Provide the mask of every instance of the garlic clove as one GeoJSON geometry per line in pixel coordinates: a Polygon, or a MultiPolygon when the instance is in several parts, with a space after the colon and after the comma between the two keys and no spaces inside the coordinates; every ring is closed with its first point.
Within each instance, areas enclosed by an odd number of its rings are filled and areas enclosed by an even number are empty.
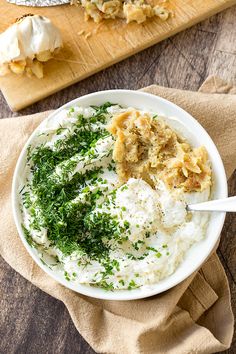
{"type": "Polygon", "coordinates": [[[32,78],[33,74],[32,69],[30,67],[26,67],[25,72],[26,72],[26,76],[29,78],[32,78]]]}
{"type": "Polygon", "coordinates": [[[25,60],[21,60],[21,61],[14,62],[10,62],[9,65],[10,70],[14,73],[20,75],[24,73],[26,65],[26,61],[25,60]]]}
{"type": "Polygon", "coordinates": [[[36,77],[40,79],[43,78],[43,64],[36,59],[32,63],[31,70],[32,72],[36,77]]]}
{"type": "Polygon", "coordinates": [[[159,5],[158,5],[154,7],[154,11],[156,16],[157,16],[162,20],[164,21],[168,19],[169,15],[169,11],[161,6],[159,5]]]}
{"type": "Polygon", "coordinates": [[[7,64],[0,64],[0,76],[4,76],[10,73],[9,65],[7,64]]]}
{"type": "Polygon", "coordinates": [[[45,50],[47,51],[43,51],[37,54],[36,55],[37,60],[41,62],[46,62],[52,58],[52,54],[51,54],[50,50],[45,50]]]}

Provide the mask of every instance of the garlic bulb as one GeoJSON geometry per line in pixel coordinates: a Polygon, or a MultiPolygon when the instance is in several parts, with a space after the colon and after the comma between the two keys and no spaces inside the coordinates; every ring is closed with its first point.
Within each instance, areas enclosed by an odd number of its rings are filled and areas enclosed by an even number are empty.
{"type": "Polygon", "coordinates": [[[4,32],[0,34],[0,75],[4,75],[10,71],[17,74],[21,74],[25,73],[29,76],[35,75],[39,78],[43,78],[43,66],[42,62],[46,62],[52,57],[52,53],[62,46],[62,39],[59,31],[48,18],[42,16],[29,14],[23,16],[19,19],[4,32]]]}

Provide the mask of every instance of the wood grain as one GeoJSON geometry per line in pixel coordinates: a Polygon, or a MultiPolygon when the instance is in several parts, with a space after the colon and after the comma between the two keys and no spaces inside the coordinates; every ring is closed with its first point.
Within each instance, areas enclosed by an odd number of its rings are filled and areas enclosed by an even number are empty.
{"type": "MultiPolygon", "coordinates": [[[[96,24],[92,21],[85,22],[83,18],[83,10],[69,5],[59,7],[43,8],[30,8],[31,13],[37,13],[49,17],[61,30],[63,38],[64,46],[63,50],[52,60],[45,64],[45,76],[43,80],[40,80],[35,77],[30,79],[25,76],[17,77],[13,74],[0,78],[0,87],[9,105],[14,112],[25,107],[97,72],[164,39],[193,25],[210,16],[215,13],[236,3],[236,0],[197,0],[193,1],[179,0],[171,0],[169,5],[175,16],[170,16],[168,20],[164,22],[157,18],[155,18],[140,25],[133,23],[126,25],[122,20],[108,21],[102,24],[96,24]],[[88,39],[83,35],[78,35],[82,31],[91,35],[88,39]]],[[[2,20],[0,24],[0,31],[3,31],[16,18],[30,11],[24,7],[18,7],[8,3],[4,0],[0,0],[0,11],[2,20]]]]}
{"type": "MultiPolygon", "coordinates": [[[[81,95],[98,90],[114,88],[126,88],[135,89],[155,83],[166,86],[192,90],[197,90],[209,73],[217,73],[222,77],[236,83],[236,72],[234,40],[236,36],[236,26],[232,26],[231,23],[236,23],[236,6],[161,43],[150,48],[87,79],[49,97],[18,113],[12,113],[1,95],[0,98],[0,117],[12,116],[32,113],[57,107],[66,102],[81,95]],[[225,53],[232,55],[230,62],[225,60],[225,53]]],[[[6,354],[90,354],[94,352],[76,330],[63,304],[43,292],[28,282],[8,266],[5,262],[0,261],[0,339],[0,353],[6,354]]],[[[231,290],[233,310],[236,316],[236,216],[230,213],[226,219],[218,252],[227,274],[231,290]]],[[[236,172],[229,181],[230,195],[236,195],[236,172]]],[[[231,348],[223,353],[227,354],[236,354],[236,334],[231,348]]]]}

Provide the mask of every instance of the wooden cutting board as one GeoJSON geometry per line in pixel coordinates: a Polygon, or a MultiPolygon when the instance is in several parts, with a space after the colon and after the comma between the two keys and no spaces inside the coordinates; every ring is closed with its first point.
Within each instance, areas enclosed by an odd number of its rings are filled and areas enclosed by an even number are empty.
{"type": "Polygon", "coordinates": [[[87,77],[172,35],[236,3],[236,0],[168,0],[175,15],[164,22],[157,18],[148,21],[141,25],[134,23],[126,24],[121,20],[109,20],[97,25],[92,21],[84,22],[83,9],[68,5],[46,8],[32,8],[13,5],[8,3],[4,0],[0,0],[0,32],[5,30],[14,19],[26,13],[34,13],[47,16],[60,28],[63,38],[64,48],[54,59],[45,64],[45,75],[44,79],[30,78],[10,74],[0,79],[0,88],[10,107],[14,111],[19,110],[66,87],[87,77]]]}

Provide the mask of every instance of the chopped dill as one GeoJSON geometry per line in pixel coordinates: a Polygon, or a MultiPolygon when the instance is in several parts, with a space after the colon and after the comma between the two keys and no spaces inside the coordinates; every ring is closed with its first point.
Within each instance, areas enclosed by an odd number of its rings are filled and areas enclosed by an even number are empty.
{"type": "Polygon", "coordinates": [[[120,279],[119,282],[123,287],[125,284],[124,280],[122,279],[120,279]]]}
{"type": "MultiPolygon", "coordinates": [[[[113,248],[118,249],[123,242],[127,242],[131,233],[130,222],[126,220],[119,222],[117,215],[112,214],[113,207],[116,203],[117,190],[109,191],[107,178],[102,174],[108,171],[115,171],[115,164],[110,153],[106,155],[107,167],[97,167],[101,165],[92,165],[91,159],[101,157],[96,146],[98,140],[108,137],[109,133],[106,129],[106,125],[111,116],[107,109],[115,104],[107,102],[100,106],[92,106],[93,110],[90,117],[85,116],[79,113],[72,107],[67,111],[68,118],[73,117],[75,121],[72,130],[61,125],[54,133],[59,135],[53,145],[45,143],[36,146],[29,146],[27,152],[27,163],[30,167],[31,177],[20,191],[23,204],[30,216],[29,227],[22,226],[27,242],[33,247],[40,246],[31,238],[34,232],[46,231],[50,246],[59,249],[65,257],[76,253],[76,261],[79,267],[87,267],[94,260],[99,262],[102,270],[95,274],[91,286],[98,286],[110,291],[118,287],[111,280],[112,276],[121,269],[121,263],[116,259],[111,258],[110,252],[113,248]],[[85,167],[83,171],[78,167],[79,161],[83,161],[85,167]]],[[[139,287],[134,280],[126,283],[122,278],[118,283],[130,290],[139,287]]],[[[125,253],[130,260],[142,260],[149,254],[146,252],[137,257],[131,253],[125,253]]],[[[139,240],[132,244],[135,254],[141,249],[144,241],[139,240]]],[[[76,272],[69,274],[66,270],[63,275],[67,281],[74,280],[77,276],[76,272]]],[[[161,257],[161,253],[150,247],[146,249],[156,252],[156,257],[161,257]]],[[[128,209],[122,205],[119,213],[124,212],[128,209]]],[[[121,186],[121,191],[128,190],[128,185],[121,186]]],[[[150,236],[150,232],[146,232],[146,238],[150,236]]],[[[136,281],[140,274],[135,273],[136,281]]],[[[45,262],[41,257],[41,262],[48,266],[45,262]]],[[[136,224],[137,229],[141,226],[136,224]]]]}
{"type": "Polygon", "coordinates": [[[132,280],[129,282],[128,289],[129,290],[131,290],[140,287],[134,282],[136,281],[132,280]]]}

